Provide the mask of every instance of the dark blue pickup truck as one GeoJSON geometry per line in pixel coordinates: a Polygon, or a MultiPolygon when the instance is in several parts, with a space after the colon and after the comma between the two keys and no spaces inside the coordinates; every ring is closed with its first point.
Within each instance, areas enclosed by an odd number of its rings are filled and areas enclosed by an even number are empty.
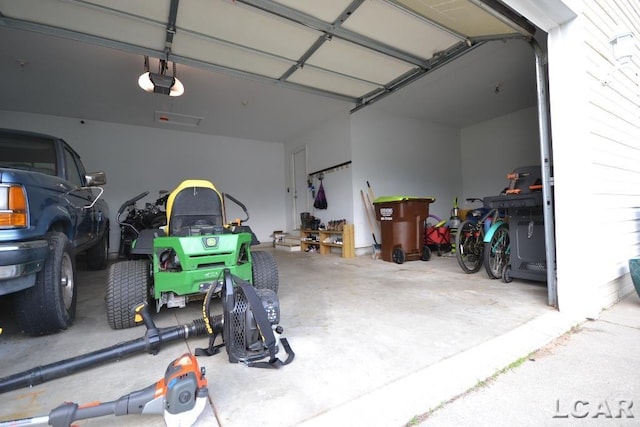
{"type": "Polygon", "coordinates": [[[54,333],[70,327],[75,317],[77,295],[76,284],[76,254],[86,251],[89,269],[103,269],[107,267],[109,243],[109,212],[107,203],[101,197],[106,179],[104,172],[86,173],[79,155],[62,139],[47,135],[0,128],[0,298],[12,297],[15,315],[22,330],[32,336],[54,333]]]}

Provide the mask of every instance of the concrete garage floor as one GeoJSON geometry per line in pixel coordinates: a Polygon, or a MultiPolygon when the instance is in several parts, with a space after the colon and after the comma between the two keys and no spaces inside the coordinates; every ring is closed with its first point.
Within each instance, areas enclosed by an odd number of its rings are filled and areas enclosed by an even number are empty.
{"type": "MultiPolygon", "coordinates": [[[[196,425],[229,427],[252,426],[400,426],[470,388],[509,364],[552,340],[577,323],[548,306],[546,284],[516,280],[509,284],[489,279],[484,271],[469,276],[461,271],[454,256],[433,257],[429,262],[411,261],[400,265],[364,256],[348,259],[314,253],[288,252],[268,247],[277,260],[280,278],[281,325],[296,355],[293,363],[278,370],[257,369],[229,363],[225,350],[217,356],[197,358],[207,371],[211,406],[206,408],[196,425]]],[[[28,388],[0,394],[0,421],[44,415],[63,402],[85,403],[111,400],[152,384],[162,377],[168,364],[181,354],[208,345],[206,336],[164,345],[156,356],[141,353],[28,388]]],[[[0,337],[0,378],[143,336],[144,327],[111,331],[105,318],[104,299],[107,271],[91,272],[78,260],[79,297],[76,322],[68,331],[36,339],[19,334],[6,301],[1,300],[0,324],[5,330],[0,337]]],[[[133,415],[116,418],[111,416],[74,423],[81,426],[164,426],[162,415],[133,415]]],[[[160,327],[188,323],[200,316],[201,304],[193,303],[184,309],[164,309],[153,318],[160,327]]],[[[211,312],[222,313],[218,303],[211,312]]],[[[287,357],[281,349],[279,358],[287,357]]]]}

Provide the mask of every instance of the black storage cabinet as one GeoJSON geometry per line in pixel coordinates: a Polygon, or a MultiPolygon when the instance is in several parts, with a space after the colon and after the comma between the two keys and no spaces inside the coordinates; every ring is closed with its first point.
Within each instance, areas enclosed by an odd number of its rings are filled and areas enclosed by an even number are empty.
{"type": "Polygon", "coordinates": [[[510,251],[509,265],[502,279],[515,278],[546,282],[547,274],[545,243],[545,232],[543,210],[543,200],[541,188],[541,171],[539,166],[528,166],[515,169],[512,175],[518,178],[512,179],[511,192],[500,196],[486,197],[484,201],[487,207],[505,209],[509,227],[510,251]]]}

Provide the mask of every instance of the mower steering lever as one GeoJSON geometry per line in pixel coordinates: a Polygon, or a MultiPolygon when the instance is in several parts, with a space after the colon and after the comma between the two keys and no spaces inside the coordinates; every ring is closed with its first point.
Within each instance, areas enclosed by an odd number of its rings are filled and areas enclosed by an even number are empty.
{"type": "Polygon", "coordinates": [[[237,199],[231,195],[227,193],[223,193],[224,197],[229,199],[232,201],[242,209],[246,216],[246,218],[242,220],[240,220],[241,223],[246,222],[250,219],[249,214],[247,209],[245,205],[237,199]]]}
{"type": "Polygon", "coordinates": [[[139,200],[143,198],[149,194],[149,191],[145,191],[131,199],[130,199],[123,203],[123,204],[118,211],[118,216],[129,206],[134,204],[139,200]]]}

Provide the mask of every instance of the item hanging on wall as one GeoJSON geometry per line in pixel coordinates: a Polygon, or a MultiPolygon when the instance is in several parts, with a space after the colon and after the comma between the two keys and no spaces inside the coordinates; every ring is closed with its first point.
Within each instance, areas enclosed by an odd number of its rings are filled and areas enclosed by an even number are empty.
{"type": "Polygon", "coordinates": [[[322,173],[319,177],[320,183],[314,203],[314,208],[321,210],[323,209],[327,209],[327,202],[323,185],[322,181],[324,177],[322,173]]]}
{"type": "Polygon", "coordinates": [[[315,191],[315,187],[313,184],[312,180],[308,179],[307,181],[308,189],[312,193],[312,197],[315,199],[316,196],[315,191]]]}

